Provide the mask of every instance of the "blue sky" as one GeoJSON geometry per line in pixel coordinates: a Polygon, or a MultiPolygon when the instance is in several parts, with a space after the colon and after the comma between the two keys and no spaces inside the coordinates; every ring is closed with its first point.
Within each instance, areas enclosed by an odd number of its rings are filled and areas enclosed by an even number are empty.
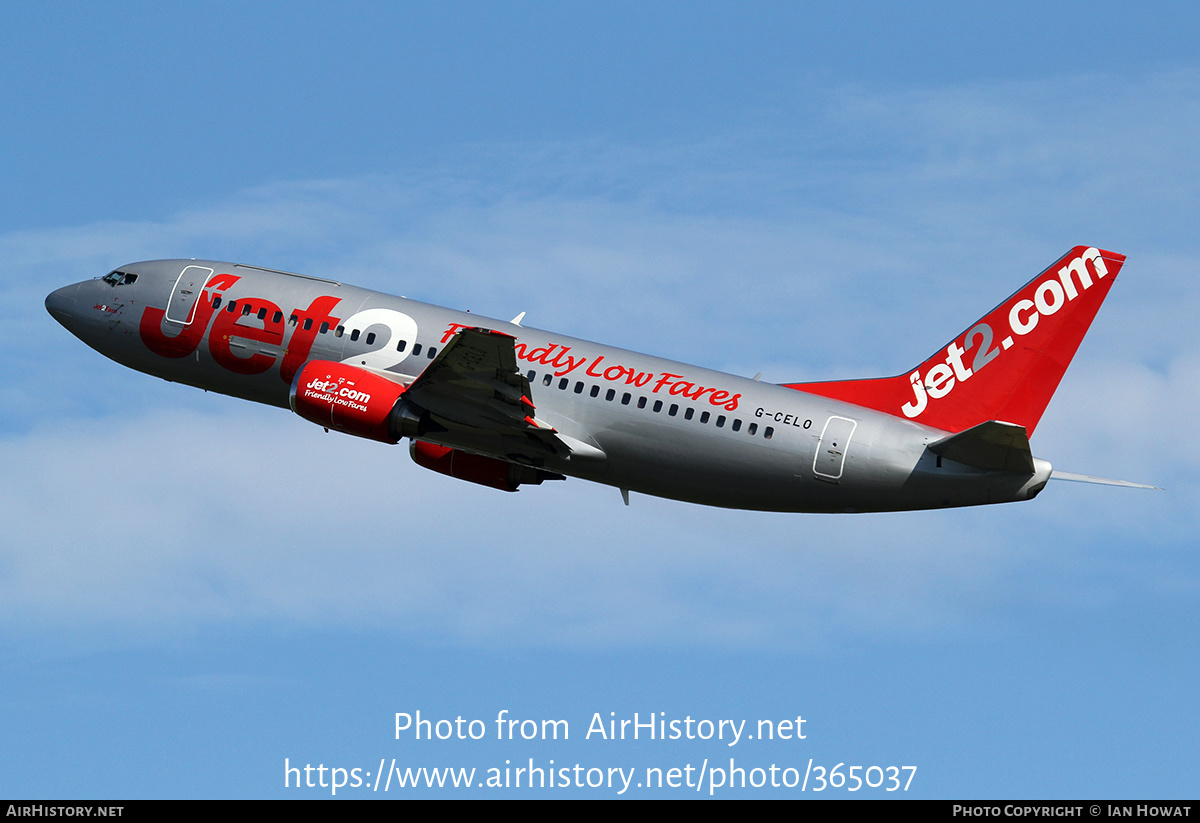
{"type": "MultiPolygon", "coordinates": [[[[330,789],[284,789],[284,762],[376,770],[381,758],[415,766],[495,768],[520,763],[639,768],[693,764],[918,766],[909,794],[924,797],[1193,797],[1200,642],[1195,410],[1200,399],[1197,262],[1200,19],[1188,5],[1006,4],[984,12],[949,4],[536,4],[194,4],[5,5],[0,135],[0,336],[12,370],[0,394],[0,514],[7,526],[0,557],[0,727],[6,731],[0,795],[38,797],[325,797],[330,789]],[[1156,493],[1053,483],[1034,503],[948,512],[836,517],[726,512],[636,496],[626,509],[615,490],[569,481],[505,496],[418,469],[401,449],[330,435],[286,413],[157,381],[107,362],[57,326],[41,306],[49,290],[135,260],[174,256],[228,259],[325,276],[529,324],[775,381],[890,375],[918,361],[1079,242],[1125,252],[1130,258],[1033,440],[1034,452],[1066,470],[1163,485],[1156,493]],[[585,741],[593,714],[741,719],[807,718],[804,741],[585,741]],[[394,713],[492,721],[505,708],[513,717],[569,720],[568,742],[395,740],[394,713]]],[[[545,790],[551,796],[614,796],[603,788],[545,790]]],[[[770,787],[715,796],[799,795],[770,787]]]]}

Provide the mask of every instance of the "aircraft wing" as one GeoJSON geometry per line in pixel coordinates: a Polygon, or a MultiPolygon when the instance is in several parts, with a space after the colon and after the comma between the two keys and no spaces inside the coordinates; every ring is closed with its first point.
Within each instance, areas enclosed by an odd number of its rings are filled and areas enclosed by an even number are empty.
{"type": "Polygon", "coordinates": [[[571,451],[552,426],[537,420],[528,379],[517,368],[513,336],[501,332],[480,328],[465,328],[456,333],[433,361],[406,390],[404,398],[429,412],[436,423],[449,429],[465,428],[498,436],[504,444],[502,453],[568,456],[571,451]]]}

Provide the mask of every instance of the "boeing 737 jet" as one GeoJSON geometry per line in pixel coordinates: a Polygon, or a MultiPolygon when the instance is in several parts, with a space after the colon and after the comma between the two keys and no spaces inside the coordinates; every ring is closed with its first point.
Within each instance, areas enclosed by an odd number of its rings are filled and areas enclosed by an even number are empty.
{"type": "Polygon", "coordinates": [[[162,260],[129,264],[96,279],[61,288],[45,299],[50,315],[88,345],[123,365],[160,378],[284,408],[321,427],[394,445],[407,437],[415,462],[446,475],[508,491],[569,476],[617,487],[628,503],[630,491],[721,507],[792,512],[855,512],[937,508],[1028,500],[1039,494],[1053,473],[1050,463],[1032,456],[1028,440],[1122,266],[1125,256],[1079,245],[916,367],[890,378],[774,385],[523,326],[522,316],[504,322],[323,279],[246,265],[197,260],[162,260]]]}

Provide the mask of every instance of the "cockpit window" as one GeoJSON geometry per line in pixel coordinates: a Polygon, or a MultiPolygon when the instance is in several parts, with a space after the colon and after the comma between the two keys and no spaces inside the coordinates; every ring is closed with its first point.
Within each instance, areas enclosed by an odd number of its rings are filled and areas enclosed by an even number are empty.
{"type": "Polygon", "coordinates": [[[115,270],[102,278],[107,283],[112,286],[127,285],[134,283],[137,279],[137,274],[123,272],[118,270],[115,270]]]}

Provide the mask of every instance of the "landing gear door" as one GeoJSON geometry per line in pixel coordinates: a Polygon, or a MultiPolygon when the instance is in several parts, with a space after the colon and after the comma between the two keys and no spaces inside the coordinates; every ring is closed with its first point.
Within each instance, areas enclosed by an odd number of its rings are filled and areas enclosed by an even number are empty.
{"type": "Polygon", "coordinates": [[[167,321],[185,326],[190,324],[194,317],[196,304],[203,289],[213,272],[211,268],[194,265],[189,265],[184,268],[177,279],[168,304],[165,317],[167,321]]]}
{"type": "Polygon", "coordinates": [[[818,478],[830,481],[838,481],[843,473],[845,457],[849,443],[857,425],[857,421],[838,416],[830,416],[827,421],[822,432],[814,460],[813,471],[818,478]]]}

